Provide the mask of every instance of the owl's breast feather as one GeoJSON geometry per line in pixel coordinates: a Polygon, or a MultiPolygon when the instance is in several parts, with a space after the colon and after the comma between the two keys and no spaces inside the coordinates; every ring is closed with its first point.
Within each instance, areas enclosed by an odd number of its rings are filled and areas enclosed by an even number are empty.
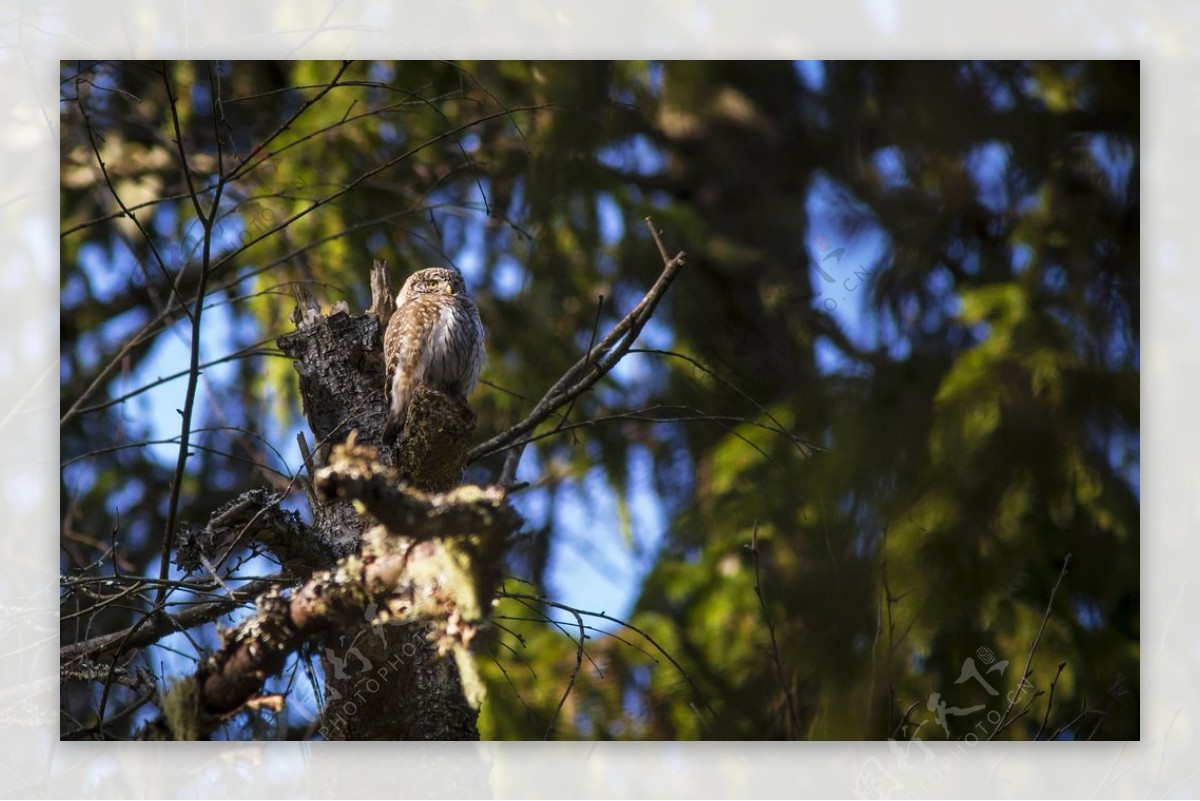
{"type": "Polygon", "coordinates": [[[480,338],[480,327],[474,307],[470,303],[457,304],[442,304],[431,332],[430,343],[435,356],[432,367],[439,374],[433,381],[449,388],[455,385],[463,395],[470,394],[478,372],[472,370],[472,363],[478,359],[476,353],[480,338]]]}

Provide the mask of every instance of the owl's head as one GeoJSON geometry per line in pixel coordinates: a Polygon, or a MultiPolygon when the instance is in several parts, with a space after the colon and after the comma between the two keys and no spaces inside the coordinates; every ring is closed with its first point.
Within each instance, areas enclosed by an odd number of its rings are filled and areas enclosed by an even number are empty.
{"type": "Polygon", "coordinates": [[[466,295],[465,281],[456,268],[437,267],[420,270],[409,276],[397,298],[396,304],[398,308],[419,295],[466,295]]]}

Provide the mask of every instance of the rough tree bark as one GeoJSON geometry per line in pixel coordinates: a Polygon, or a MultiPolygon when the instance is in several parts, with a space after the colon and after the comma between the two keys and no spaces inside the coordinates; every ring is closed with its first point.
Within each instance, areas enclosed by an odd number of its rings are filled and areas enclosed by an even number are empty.
{"type": "Polygon", "coordinates": [[[311,452],[302,440],[310,479],[304,485],[314,508],[312,526],[277,508],[278,496],[247,492],[216,513],[204,529],[189,529],[177,545],[180,566],[211,564],[238,544],[259,543],[271,548],[301,585],[286,595],[278,587],[258,597],[256,614],[223,637],[222,646],[192,676],[177,683],[163,701],[164,714],[142,733],[147,738],[202,739],[227,715],[258,706],[281,708],[282,700],[256,696],[265,678],[279,671],[289,655],[309,642],[318,644],[326,677],[323,717],[312,728],[326,739],[383,739],[478,740],[476,721],[482,691],[470,653],[471,642],[490,607],[508,540],[522,523],[499,487],[459,486],[475,416],[463,401],[422,386],[414,396],[404,433],[395,447],[378,441],[384,427],[382,332],[392,309],[385,264],[376,263],[372,275],[373,304],[369,313],[354,318],[342,307],[326,317],[307,293],[297,293],[296,331],[278,339],[279,348],[295,360],[305,414],[316,442],[311,452]]]}
{"type": "MultiPolygon", "coordinates": [[[[296,360],[304,411],[316,441],[313,469],[325,466],[331,448],[355,431],[358,442],[377,444],[382,463],[438,467],[427,476],[419,469],[402,469],[402,478],[418,489],[445,490],[459,482],[465,461],[467,439],[474,430],[474,416],[470,409],[440,393],[422,392],[414,401],[405,435],[397,450],[380,441],[384,425],[382,334],[393,307],[386,266],[377,263],[372,274],[373,312],[355,318],[341,311],[321,318],[311,302],[301,304],[297,331],[278,340],[281,349],[296,360]],[[396,459],[410,449],[418,452],[396,459]]],[[[447,740],[478,739],[477,712],[468,700],[456,662],[440,655],[426,623],[372,626],[370,607],[362,621],[323,643],[322,658],[326,677],[324,717],[318,730],[326,739],[424,739],[447,740]]],[[[314,529],[339,546],[340,556],[358,551],[368,522],[349,499],[320,498],[314,509],[314,529]]],[[[411,548],[408,561],[435,558],[427,549],[411,548]]]]}

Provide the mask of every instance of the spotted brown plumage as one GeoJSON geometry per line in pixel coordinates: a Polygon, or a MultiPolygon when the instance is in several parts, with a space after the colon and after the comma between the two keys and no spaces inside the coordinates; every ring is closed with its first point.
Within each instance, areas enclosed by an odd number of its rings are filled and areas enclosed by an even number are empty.
{"type": "Polygon", "coordinates": [[[455,395],[465,400],[476,384],[484,359],[484,332],[477,308],[468,296],[462,275],[455,269],[438,267],[420,270],[409,277],[397,297],[396,308],[389,322],[384,339],[384,352],[386,369],[385,396],[389,411],[383,440],[391,444],[404,425],[409,402],[416,387],[423,385],[455,395]]]}

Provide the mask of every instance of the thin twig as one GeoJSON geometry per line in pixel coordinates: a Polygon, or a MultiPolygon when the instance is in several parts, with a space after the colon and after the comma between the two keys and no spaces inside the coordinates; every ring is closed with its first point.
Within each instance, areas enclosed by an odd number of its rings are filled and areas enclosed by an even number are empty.
{"type": "Polygon", "coordinates": [[[604,612],[596,612],[578,609],[542,596],[502,591],[497,592],[497,598],[506,598],[532,601],[565,611],[612,622],[639,635],[644,639],[674,667],[690,686],[710,714],[715,715],[715,712],[704,698],[694,681],[673,656],[667,651],[652,637],[642,629],[628,622],[612,616],[604,612]]]}
{"type": "MultiPolygon", "coordinates": [[[[177,97],[174,93],[168,74],[167,64],[163,63],[161,73],[165,87],[175,135],[176,150],[179,157],[186,184],[188,188],[188,196],[192,203],[194,211],[203,228],[207,230],[215,218],[217,207],[215,202],[207,215],[200,202],[200,197],[195,188],[189,163],[186,156],[178,114],[177,97]]],[[[215,188],[219,195],[222,183],[219,179],[215,188]]]]}
{"type": "Polygon", "coordinates": [[[147,629],[144,625],[152,619],[145,615],[133,626],[117,632],[97,636],[83,641],[62,646],[60,650],[60,664],[66,664],[81,657],[94,658],[110,654],[118,656],[130,650],[151,644],[171,634],[199,625],[211,622],[238,607],[253,602],[257,596],[282,583],[291,583],[291,579],[280,576],[253,580],[237,590],[235,596],[200,604],[172,616],[159,616],[155,625],[147,629]]]}
{"type": "Polygon", "coordinates": [[[570,610],[576,620],[579,630],[579,638],[577,642],[576,661],[575,667],[572,671],[567,685],[559,701],[554,714],[545,732],[544,739],[549,740],[554,732],[558,720],[566,701],[575,685],[578,676],[582,669],[582,661],[584,653],[584,642],[587,638],[584,627],[582,616],[578,611],[570,610]]]}
{"type": "Polygon", "coordinates": [[[321,86],[320,91],[306,101],[286,120],[271,133],[258,143],[247,156],[238,162],[224,179],[230,181],[235,180],[251,161],[277,138],[285,132],[314,105],[337,86],[340,78],[353,62],[343,61],[338,71],[329,82],[321,86]]]}
{"type": "Polygon", "coordinates": [[[896,739],[896,735],[908,726],[911,721],[911,715],[920,703],[920,700],[913,702],[905,711],[896,727],[892,731],[891,739],[896,739]]]}
{"type": "MultiPolygon", "coordinates": [[[[1057,580],[1052,590],[1038,631],[1031,645],[1024,668],[1018,682],[1018,690],[1022,688],[1031,673],[1031,664],[1050,615],[1055,596],[1067,573],[1071,559],[1071,554],[1067,553],[1065,557],[1057,580]]],[[[989,736],[989,740],[995,737],[1000,730],[1008,725],[1007,719],[1016,703],[1017,694],[1010,693],[1007,706],[1000,720],[989,736]]]]}
{"type": "Polygon", "coordinates": [[[740,388],[691,356],[671,350],[650,348],[632,348],[629,353],[640,353],[660,355],[683,360],[733,391],[755,408],[777,427],[774,430],[789,437],[802,455],[807,456],[810,451],[820,449],[787,431],[782,422],[777,419],[769,410],[740,388]]]}
{"type": "Polygon", "coordinates": [[[1000,726],[989,735],[989,740],[1006,730],[1010,726],[1028,714],[1030,706],[1034,700],[1042,695],[1045,691],[1038,691],[1030,699],[1022,709],[1018,713],[1002,723],[1000,726]]]}
{"type": "Polygon", "coordinates": [[[1052,710],[1055,690],[1057,682],[1063,671],[1067,663],[1063,661],[1059,663],[1055,677],[1050,686],[1047,704],[1041,724],[1033,740],[1040,740],[1045,730],[1052,710]]]}
{"type": "MultiPolygon", "coordinates": [[[[143,440],[95,449],[76,456],[60,464],[60,468],[64,468],[83,460],[110,453],[131,449],[143,448],[149,445],[176,445],[181,439],[177,436],[155,440],[143,440]]],[[[210,453],[259,468],[282,479],[292,478],[293,473],[281,456],[286,472],[281,471],[263,462],[225,451],[214,447],[202,445],[192,445],[192,450],[210,453]]],[[[192,433],[233,430],[260,439],[274,450],[273,446],[259,434],[248,432],[245,428],[234,426],[219,426],[194,429],[192,433]]]]}
{"type": "Polygon", "coordinates": [[[130,219],[147,244],[156,263],[172,291],[173,299],[181,304],[185,313],[190,317],[190,312],[183,300],[162,256],[159,252],[154,240],[146,230],[131,208],[126,206],[116,189],[102,156],[96,139],[98,135],[94,129],[89,115],[77,89],[75,100],[83,118],[88,136],[88,140],[109,192],[121,211],[116,217],[126,217],[130,219]]]}
{"type": "MultiPolygon", "coordinates": [[[[584,393],[608,373],[630,349],[685,261],[686,255],[682,250],[672,258],[667,252],[651,219],[647,216],[646,223],[659,250],[664,266],[659,278],[641,300],[601,341],[565,372],[547,392],[525,419],[471,450],[466,458],[469,463],[497,452],[533,430],[556,411],[584,393]]],[[[515,477],[516,458],[511,474],[515,477]]]]}
{"type": "Polygon", "coordinates": [[[746,546],[753,556],[755,575],[755,592],[759,602],[761,611],[769,632],[771,643],[770,652],[781,688],[785,695],[790,724],[790,738],[795,739],[799,732],[799,722],[795,707],[795,702],[784,671],[781,662],[774,624],[767,607],[761,581],[758,542],[758,524],[755,520],[750,546],[746,546]]]}
{"type": "MultiPolygon", "coordinates": [[[[737,439],[756,451],[768,461],[773,461],[768,453],[728,423],[737,423],[788,436],[788,433],[744,417],[727,415],[712,415],[690,406],[661,404],[623,412],[619,412],[559,426],[552,430],[521,438],[514,442],[496,449],[493,453],[512,452],[532,443],[580,428],[596,426],[603,423],[627,421],[658,423],[708,422],[716,423],[737,439]],[[693,416],[680,416],[658,417],[651,414],[668,411],[688,412],[693,416]]],[[[508,486],[502,479],[499,484],[508,486]]]]}
{"type": "Polygon", "coordinates": [[[1038,690],[1033,694],[1017,714],[1002,723],[997,730],[993,731],[989,738],[991,739],[997,736],[1008,728],[1014,723],[1026,715],[1035,700],[1046,693],[1042,690],[1038,690]]]}
{"type": "MultiPolygon", "coordinates": [[[[596,310],[592,328],[586,353],[590,355],[595,345],[604,304],[605,296],[600,293],[596,306],[596,310]]],[[[577,398],[571,401],[562,413],[560,422],[555,430],[561,430],[569,421],[570,415],[574,408],[577,398]]],[[[587,368],[585,365],[585,373],[587,368]]]]}
{"type": "MultiPolygon", "coordinates": [[[[1076,717],[1065,723],[1053,732],[1048,740],[1054,741],[1058,739],[1060,735],[1072,728],[1084,718],[1090,714],[1103,715],[1103,709],[1102,705],[1099,709],[1090,708],[1085,697],[1081,705],[1081,711],[1076,717]]],[[[1109,687],[1101,698],[1099,702],[1104,703],[1121,688],[1122,683],[1119,676],[1109,687]]]]}
{"type": "MultiPolygon", "coordinates": [[[[585,625],[584,629],[589,632],[593,632],[615,640],[638,651],[649,660],[657,664],[662,662],[647,650],[631,640],[622,637],[615,633],[596,626],[585,625]]],[[[538,617],[524,617],[513,615],[493,615],[489,620],[493,623],[497,620],[505,620],[517,622],[538,623],[550,623],[562,630],[561,626],[570,625],[568,622],[558,621],[543,614],[538,617]]],[[[524,638],[514,631],[503,629],[507,632],[518,638],[522,645],[526,645],[524,638]]]]}
{"type": "MultiPolygon", "coordinates": [[[[530,723],[536,725],[536,717],[533,711],[524,700],[508,672],[494,652],[488,656],[500,671],[520,704],[523,708],[530,723]]],[[[516,653],[510,646],[497,639],[500,644],[516,653]]]]}
{"type": "MultiPolygon", "coordinates": [[[[137,387],[121,395],[87,407],[77,409],[75,413],[80,415],[99,411],[124,402],[156,387],[189,375],[189,370],[181,370],[137,387]]],[[[275,340],[278,336],[272,336],[221,357],[211,360],[199,366],[202,371],[210,367],[233,361],[256,356],[284,356],[277,350],[263,349],[263,346],[275,340]]]]}

